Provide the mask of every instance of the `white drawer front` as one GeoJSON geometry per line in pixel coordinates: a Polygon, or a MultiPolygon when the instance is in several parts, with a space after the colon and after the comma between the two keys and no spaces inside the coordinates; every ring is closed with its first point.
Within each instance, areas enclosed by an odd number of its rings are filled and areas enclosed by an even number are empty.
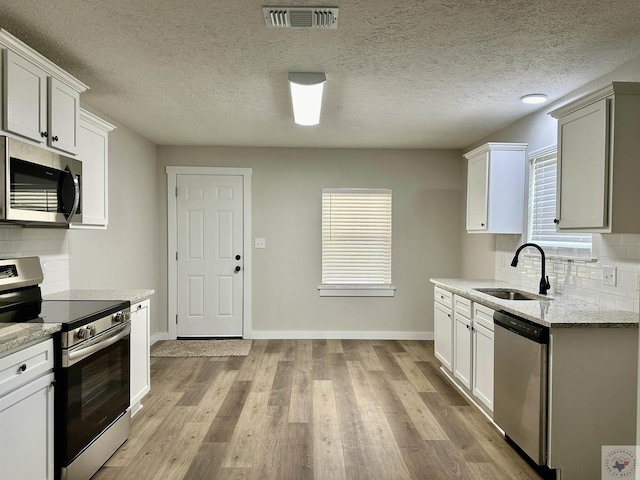
{"type": "Polygon", "coordinates": [[[479,324],[492,332],[494,331],[494,327],[493,318],[494,310],[486,306],[475,303],[474,306],[474,319],[475,323],[479,324]]]}
{"type": "Polygon", "coordinates": [[[42,374],[53,369],[54,364],[53,355],[53,339],[47,340],[15,352],[0,359],[0,396],[36,378],[42,374]]]}
{"type": "Polygon", "coordinates": [[[454,295],[454,311],[458,314],[470,319],[472,318],[472,313],[471,309],[472,301],[464,297],[458,295],[454,295]]]}
{"type": "Polygon", "coordinates": [[[452,293],[437,286],[434,286],[434,300],[439,303],[449,308],[452,308],[452,303],[453,295],[452,293]]]}

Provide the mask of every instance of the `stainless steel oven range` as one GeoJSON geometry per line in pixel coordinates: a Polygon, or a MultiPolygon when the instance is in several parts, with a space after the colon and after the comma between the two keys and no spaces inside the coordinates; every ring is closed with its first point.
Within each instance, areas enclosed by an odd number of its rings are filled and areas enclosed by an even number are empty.
{"type": "Polygon", "coordinates": [[[126,301],[54,301],[42,300],[39,284],[44,280],[38,257],[26,257],[12,260],[0,260],[0,322],[60,323],[63,329],[54,340],[55,349],[54,440],[54,463],[57,480],[88,480],[128,438],[130,429],[130,303],[126,301]]]}

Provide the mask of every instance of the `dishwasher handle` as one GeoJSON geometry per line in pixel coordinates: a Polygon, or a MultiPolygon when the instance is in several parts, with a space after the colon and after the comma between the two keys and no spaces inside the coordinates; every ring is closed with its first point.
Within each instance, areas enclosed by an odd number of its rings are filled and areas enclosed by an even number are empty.
{"type": "Polygon", "coordinates": [[[548,344],[549,340],[549,331],[548,327],[542,326],[535,323],[503,311],[495,311],[493,316],[494,324],[510,331],[513,333],[540,344],[548,344]]]}

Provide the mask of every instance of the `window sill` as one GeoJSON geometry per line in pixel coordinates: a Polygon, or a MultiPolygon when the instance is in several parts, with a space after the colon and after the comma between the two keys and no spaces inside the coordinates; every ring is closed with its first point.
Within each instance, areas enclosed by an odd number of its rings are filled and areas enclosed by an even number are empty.
{"type": "Polygon", "coordinates": [[[394,297],[396,288],[392,285],[320,285],[318,289],[320,297],[394,297]]]}

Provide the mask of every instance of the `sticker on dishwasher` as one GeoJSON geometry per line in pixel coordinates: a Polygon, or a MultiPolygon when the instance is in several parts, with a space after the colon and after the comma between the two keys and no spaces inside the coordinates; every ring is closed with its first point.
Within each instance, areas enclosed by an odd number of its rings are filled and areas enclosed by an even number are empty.
{"type": "Polygon", "coordinates": [[[606,445],[602,447],[602,469],[601,480],[627,479],[636,479],[637,465],[638,446],[616,446],[606,445]]]}

